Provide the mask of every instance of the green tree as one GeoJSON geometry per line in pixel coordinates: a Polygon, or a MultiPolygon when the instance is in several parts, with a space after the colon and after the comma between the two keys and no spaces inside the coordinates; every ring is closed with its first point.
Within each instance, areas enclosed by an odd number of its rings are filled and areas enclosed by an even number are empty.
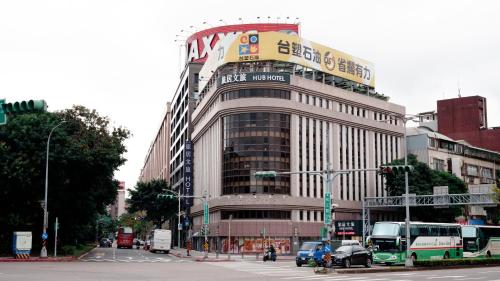
{"type": "MultiPolygon", "coordinates": [[[[433,186],[448,186],[448,190],[449,194],[456,194],[467,193],[467,189],[465,183],[459,178],[454,175],[447,172],[432,170],[427,164],[418,161],[415,155],[410,154],[408,157],[408,164],[413,165],[414,170],[408,173],[409,193],[413,193],[417,195],[426,195],[433,194],[433,186]]],[[[437,208],[433,211],[429,211],[429,207],[412,207],[410,213],[413,220],[417,220],[435,222],[449,222],[454,221],[454,218],[462,214],[462,207],[437,208]]],[[[389,196],[402,196],[405,192],[405,178],[404,173],[398,174],[386,174],[386,187],[389,196]]],[[[404,159],[398,159],[386,165],[404,165],[404,159]]]]}
{"type": "Polygon", "coordinates": [[[178,206],[178,202],[176,198],[166,198],[160,197],[157,195],[166,194],[170,187],[165,180],[153,180],[148,182],[139,182],[136,184],[135,189],[129,189],[130,197],[131,198],[126,200],[129,205],[128,209],[129,213],[144,211],[147,220],[151,221],[159,227],[166,221],[176,214],[178,206]]]}
{"type": "Polygon", "coordinates": [[[114,235],[114,234],[117,230],[118,224],[118,220],[114,219],[110,216],[106,214],[107,215],[98,215],[97,221],[98,237],[98,238],[105,237],[109,237],[114,235]]]}
{"type": "Polygon", "coordinates": [[[140,212],[129,213],[125,213],[120,216],[119,221],[119,226],[127,226],[132,227],[137,236],[145,240],[147,234],[155,228],[153,222],[145,219],[146,216],[144,211],[138,211],[140,212]]]}
{"type": "Polygon", "coordinates": [[[10,246],[12,231],[33,231],[34,248],[39,247],[43,218],[43,210],[40,203],[44,197],[46,149],[47,138],[51,129],[63,120],[67,122],[53,131],[50,143],[48,204],[49,218],[49,234],[52,238],[53,222],[57,216],[60,223],[59,236],[63,244],[95,238],[95,225],[98,214],[105,213],[105,207],[115,200],[117,192],[117,182],[113,178],[114,171],[125,162],[123,155],[126,151],[124,144],[129,135],[129,131],[122,128],[110,128],[109,118],[97,115],[98,113],[81,106],[76,106],[70,109],[53,113],[49,112],[14,116],[6,125],[0,127],[0,226],[0,244],[5,252],[10,246]]]}

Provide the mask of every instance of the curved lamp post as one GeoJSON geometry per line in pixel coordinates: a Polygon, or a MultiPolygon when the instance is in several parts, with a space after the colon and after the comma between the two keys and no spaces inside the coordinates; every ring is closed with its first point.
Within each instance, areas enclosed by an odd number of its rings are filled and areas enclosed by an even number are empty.
{"type": "Polygon", "coordinates": [[[49,155],[49,151],[50,139],[52,134],[55,129],[65,123],[67,121],[61,121],[61,122],[52,128],[50,132],[47,140],[46,155],[46,163],[45,184],[44,209],[43,229],[42,236],[42,247],[40,255],[40,257],[45,258],[47,257],[47,253],[46,244],[47,239],[46,232],[48,224],[47,200],[48,192],[48,173],[49,155]]]}

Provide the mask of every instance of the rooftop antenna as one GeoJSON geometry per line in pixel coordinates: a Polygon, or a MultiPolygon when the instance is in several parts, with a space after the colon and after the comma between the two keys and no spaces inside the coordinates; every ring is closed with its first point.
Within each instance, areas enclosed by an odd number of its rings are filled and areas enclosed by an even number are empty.
{"type": "Polygon", "coordinates": [[[458,95],[459,98],[461,98],[461,94],[460,83],[460,75],[457,80],[458,95]]]}

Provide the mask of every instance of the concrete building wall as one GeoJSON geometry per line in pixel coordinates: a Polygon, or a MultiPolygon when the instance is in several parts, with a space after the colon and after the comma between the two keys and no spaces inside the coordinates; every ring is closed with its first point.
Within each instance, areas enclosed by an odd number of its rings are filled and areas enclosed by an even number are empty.
{"type": "MultiPolygon", "coordinates": [[[[210,191],[210,229],[217,229],[218,235],[223,235],[228,222],[220,216],[222,211],[233,210],[288,210],[292,213],[289,220],[233,220],[232,224],[238,227],[239,235],[254,236],[268,224],[278,237],[289,237],[293,230],[300,237],[317,236],[323,223],[323,197],[326,187],[321,176],[294,175],[290,178],[290,194],[234,194],[224,195],[222,177],[224,128],[222,120],[225,116],[250,112],[268,112],[286,114],[290,116],[290,170],[322,170],[327,168],[327,157],[332,164],[332,168],[337,170],[348,169],[374,168],[403,156],[404,142],[402,141],[404,129],[402,122],[388,121],[392,115],[403,116],[405,112],[404,107],[292,75],[290,84],[268,83],[237,83],[212,88],[197,105],[192,115],[193,127],[192,139],[195,145],[194,178],[196,195],[201,195],[206,188],[210,191]],[[243,98],[222,101],[221,96],[225,92],[247,88],[258,88],[290,90],[290,99],[263,98],[243,98]]],[[[337,220],[349,220],[360,219],[363,196],[382,196],[386,195],[384,178],[373,172],[355,172],[349,175],[339,176],[333,182],[333,200],[339,205],[335,214],[337,220]]],[[[191,210],[193,217],[193,231],[198,231],[201,225],[202,209],[201,201],[196,201],[191,210]]]]}

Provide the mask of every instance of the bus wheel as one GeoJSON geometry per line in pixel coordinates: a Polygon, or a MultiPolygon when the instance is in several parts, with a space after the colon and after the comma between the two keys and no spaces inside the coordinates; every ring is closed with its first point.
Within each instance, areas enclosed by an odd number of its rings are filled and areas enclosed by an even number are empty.
{"type": "Polygon", "coordinates": [[[449,259],[450,257],[449,252],[445,252],[443,259],[449,259]]]}
{"type": "Polygon", "coordinates": [[[417,256],[416,253],[413,253],[411,256],[412,261],[416,261],[417,260],[417,256]]]}
{"type": "Polygon", "coordinates": [[[489,251],[487,251],[486,256],[487,258],[491,258],[491,252],[489,251]]]}

